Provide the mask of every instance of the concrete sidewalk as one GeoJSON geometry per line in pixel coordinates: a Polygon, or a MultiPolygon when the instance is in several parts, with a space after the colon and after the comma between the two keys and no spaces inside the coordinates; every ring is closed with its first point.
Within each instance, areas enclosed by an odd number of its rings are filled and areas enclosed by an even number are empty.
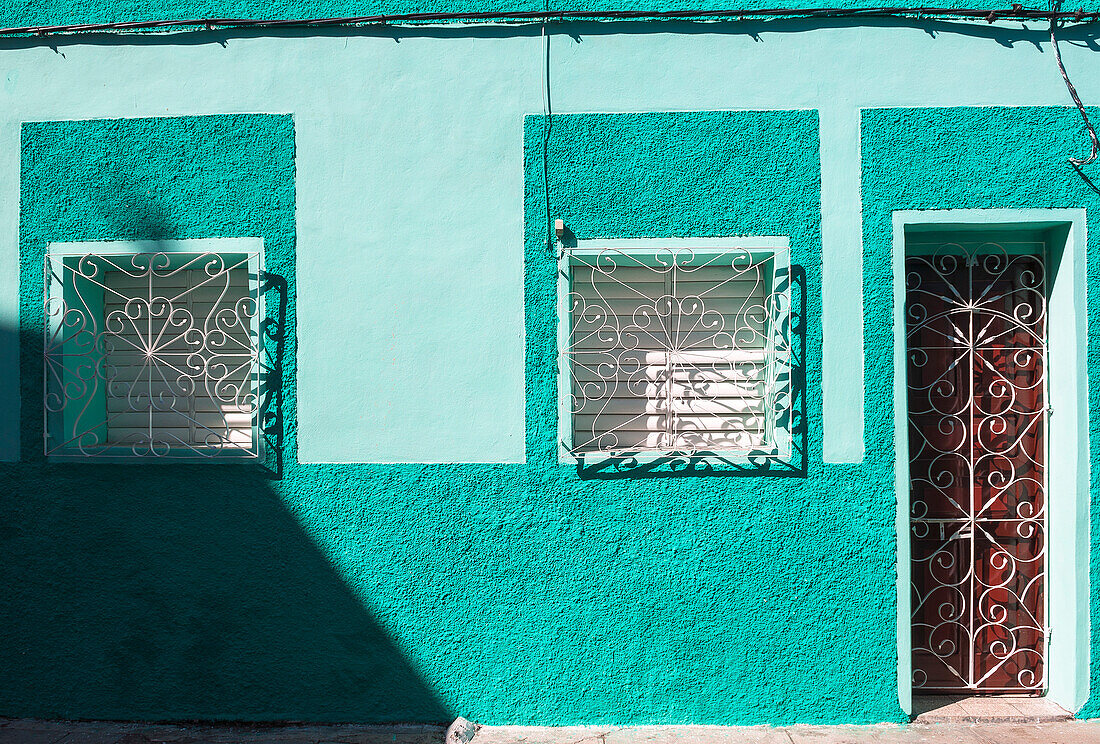
{"type": "Polygon", "coordinates": [[[853,726],[719,727],[708,726],[566,727],[561,728],[505,726],[448,731],[442,727],[416,726],[316,725],[252,725],[158,724],[46,721],[27,719],[0,719],[0,744],[454,744],[894,744],[1100,744],[1100,722],[1071,721],[1035,724],[1006,723],[932,724],[853,726]]]}

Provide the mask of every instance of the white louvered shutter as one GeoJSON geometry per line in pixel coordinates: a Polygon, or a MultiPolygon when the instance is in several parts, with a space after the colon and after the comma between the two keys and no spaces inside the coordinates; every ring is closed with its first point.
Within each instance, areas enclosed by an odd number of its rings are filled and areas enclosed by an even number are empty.
{"type": "Polygon", "coordinates": [[[194,449],[235,447],[246,448],[252,445],[255,396],[251,389],[252,355],[247,319],[238,310],[250,301],[248,269],[240,266],[213,278],[202,269],[176,271],[167,276],[150,275],[135,277],[121,271],[107,271],[104,278],[104,313],[108,444],[119,445],[151,440],[194,449]]]}

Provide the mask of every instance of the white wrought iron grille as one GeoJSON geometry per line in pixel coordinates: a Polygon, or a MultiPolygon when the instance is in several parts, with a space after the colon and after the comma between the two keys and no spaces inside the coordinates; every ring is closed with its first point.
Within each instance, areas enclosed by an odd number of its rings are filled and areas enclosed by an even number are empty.
{"type": "Polygon", "coordinates": [[[568,339],[563,339],[561,368],[567,377],[572,453],[600,452],[612,455],[651,452],[691,455],[711,452],[775,454],[790,401],[790,280],[786,250],[764,251],[739,248],[724,250],[662,249],[645,251],[610,249],[568,252],[562,263],[562,278],[568,287],[568,339]]]}
{"type": "Polygon", "coordinates": [[[45,453],[54,456],[144,458],[208,457],[257,457],[259,453],[259,270],[259,254],[199,252],[151,252],[123,254],[50,255],[46,257],[44,369],[45,453]]]}
{"type": "Polygon", "coordinates": [[[914,255],[906,259],[909,429],[911,502],[913,685],[915,690],[951,692],[1041,691],[1045,683],[1045,656],[1048,637],[1045,621],[1046,490],[1045,481],[1046,413],[1045,368],[1046,338],[1046,284],[1041,244],[952,243],[927,247],[928,255],[914,255]]]}

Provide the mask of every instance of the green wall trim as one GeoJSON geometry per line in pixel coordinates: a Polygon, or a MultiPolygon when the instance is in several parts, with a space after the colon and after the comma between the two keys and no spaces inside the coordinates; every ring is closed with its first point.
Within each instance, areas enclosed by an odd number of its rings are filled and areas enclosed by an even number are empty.
{"type": "MultiPolygon", "coordinates": [[[[1071,224],[1071,260],[1080,262],[1085,229],[1094,237],[1100,198],[1066,162],[1067,153],[1079,147],[1080,118],[1076,109],[1056,107],[1021,107],[1017,108],[935,108],[873,109],[862,112],[862,163],[866,372],[868,404],[868,448],[903,456],[895,444],[904,434],[894,405],[904,394],[895,342],[900,299],[896,291],[901,247],[895,235],[895,219],[909,223],[939,220],[952,225],[998,221],[1000,226],[1019,227],[1025,222],[1044,229],[1058,223],[1071,224]],[[916,215],[925,210],[953,210],[944,214],[916,215]]],[[[1080,709],[1079,717],[1097,717],[1095,697],[1085,704],[1084,696],[1098,681],[1095,625],[1089,643],[1089,680],[1081,679],[1083,670],[1064,660],[1075,655],[1079,664],[1085,644],[1071,639],[1083,630],[1082,610],[1071,602],[1061,608],[1052,604],[1052,619],[1060,625],[1052,642],[1052,660],[1062,667],[1052,668],[1051,691],[1066,706],[1080,709]]],[[[1078,553],[1072,579],[1074,596],[1088,592],[1092,619],[1097,618],[1097,583],[1087,568],[1097,562],[1095,481],[1080,461],[1069,476],[1089,483],[1088,493],[1078,496],[1078,515],[1059,527],[1070,532],[1079,552],[1089,544],[1080,533],[1090,522],[1093,533],[1088,561],[1078,553]]],[[[1081,368],[1069,386],[1083,384],[1084,360],[1090,368],[1097,364],[1097,282],[1091,281],[1086,296],[1076,297],[1071,290],[1052,298],[1052,309],[1068,319],[1087,307],[1087,353],[1083,335],[1077,346],[1081,368]]],[[[909,684],[905,667],[907,621],[899,601],[899,694],[906,706],[909,684]]],[[[1097,463],[1097,416],[1088,415],[1088,462],[1097,463]]],[[[899,458],[894,489],[900,494],[907,492],[905,473],[899,458]]],[[[1051,571],[1065,578],[1068,569],[1062,559],[1052,555],[1051,571]]],[[[1087,411],[1097,411],[1097,387],[1088,390],[1087,411]]],[[[898,543],[904,566],[899,566],[899,586],[908,563],[904,543],[898,543]]],[[[1097,250],[1088,256],[1088,274],[1096,275],[1097,250]]],[[[899,541],[907,517],[898,511],[899,541]]],[[[1084,271],[1070,274],[1080,281],[1084,271]]],[[[1060,525],[1052,518],[1051,530],[1060,525]]]]}

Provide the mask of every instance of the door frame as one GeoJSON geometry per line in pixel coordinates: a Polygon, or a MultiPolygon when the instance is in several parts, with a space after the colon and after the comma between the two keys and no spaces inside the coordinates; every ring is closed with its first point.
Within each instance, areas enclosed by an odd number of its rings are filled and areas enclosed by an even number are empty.
{"type": "Polygon", "coordinates": [[[905,271],[906,235],[931,230],[1042,232],[1047,243],[1048,313],[1047,395],[1052,412],[1048,418],[1046,598],[1050,631],[1046,663],[1047,696],[1067,710],[1077,712],[1089,697],[1089,491],[1090,469],[1088,427],[1086,273],[1086,212],[1082,209],[985,209],[977,210],[910,210],[893,212],[893,290],[895,468],[897,551],[897,608],[898,698],[903,711],[912,715],[908,417],[906,377],[905,271]]]}

